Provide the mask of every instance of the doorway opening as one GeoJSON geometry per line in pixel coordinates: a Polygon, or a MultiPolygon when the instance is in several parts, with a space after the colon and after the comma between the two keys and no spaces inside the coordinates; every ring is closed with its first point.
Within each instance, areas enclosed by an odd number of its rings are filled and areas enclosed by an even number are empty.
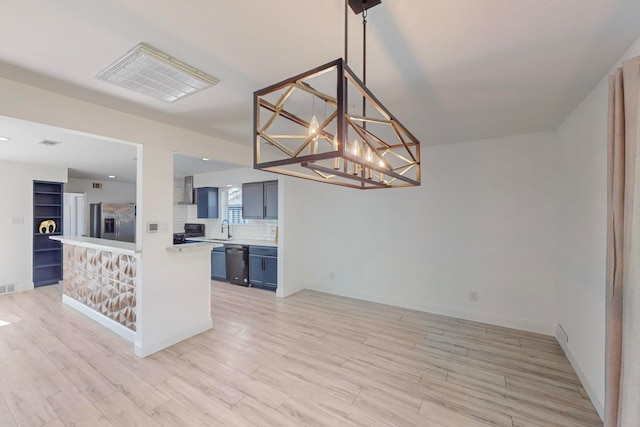
{"type": "Polygon", "coordinates": [[[66,193],[65,191],[63,206],[64,211],[63,218],[63,227],[64,233],[68,235],[79,236],[84,235],[84,217],[85,197],[84,193],[66,193]]]}

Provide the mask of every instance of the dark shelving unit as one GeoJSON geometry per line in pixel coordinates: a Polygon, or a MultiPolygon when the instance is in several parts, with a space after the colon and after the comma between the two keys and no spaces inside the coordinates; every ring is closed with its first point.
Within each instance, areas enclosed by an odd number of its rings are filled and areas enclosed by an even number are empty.
{"type": "Polygon", "coordinates": [[[63,279],[63,266],[62,243],[48,238],[53,235],[62,235],[63,219],[63,184],[58,182],[34,181],[33,192],[33,279],[35,287],[43,286],[57,283],[63,279]],[[40,222],[52,220],[56,224],[55,232],[49,233],[41,233],[39,229],[40,222]]]}

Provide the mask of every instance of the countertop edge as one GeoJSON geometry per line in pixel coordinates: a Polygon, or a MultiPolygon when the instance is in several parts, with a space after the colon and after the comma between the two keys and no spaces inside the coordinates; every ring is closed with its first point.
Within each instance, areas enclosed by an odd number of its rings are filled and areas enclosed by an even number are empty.
{"type": "Polygon", "coordinates": [[[202,238],[194,237],[196,238],[187,238],[186,240],[197,242],[209,243],[223,245],[227,244],[232,245],[257,246],[276,247],[277,249],[278,245],[275,241],[267,240],[237,239],[232,239],[228,240],[211,238],[206,237],[202,238]]]}
{"type": "Polygon", "coordinates": [[[135,249],[135,243],[115,241],[105,239],[101,239],[82,236],[66,236],[50,236],[49,239],[59,241],[65,244],[68,244],[95,249],[103,250],[128,255],[140,256],[141,252],[135,249]]]}
{"type": "Polygon", "coordinates": [[[181,244],[169,246],[166,249],[167,252],[178,253],[193,252],[197,251],[206,250],[210,251],[214,247],[218,246],[222,246],[222,244],[218,244],[214,242],[195,242],[197,243],[181,244]]]}

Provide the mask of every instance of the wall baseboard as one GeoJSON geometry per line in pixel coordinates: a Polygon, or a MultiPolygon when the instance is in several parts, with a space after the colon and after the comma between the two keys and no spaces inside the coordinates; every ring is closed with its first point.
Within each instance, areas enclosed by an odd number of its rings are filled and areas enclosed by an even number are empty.
{"type": "Polygon", "coordinates": [[[556,339],[562,348],[570,363],[580,380],[592,403],[602,420],[604,417],[604,403],[600,397],[601,394],[597,392],[595,388],[584,371],[578,359],[574,356],[563,337],[563,332],[560,325],[557,325],[556,330],[556,339]]]}
{"type": "Polygon", "coordinates": [[[66,295],[62,295],[62,302],[67,305],[83,314],[110,330],[126,340],[133,343],[136,339],[136,332],[131,330],[83,304],[76,300],[66,295]]]}
{"type": "Polygon", "coordinates": [[[383,297],[376,295],[354,292],[345,292],[341,290],[321,288],[319,287],[307,287],[307,289],[320,292],[378,303],[400,307],[467,320],[485,323],[493,325],[521,330],[551,336],[555,336],[556,326],[551,324],[547,324],[514,317],[437,304],[418,302],[401,298],[387,297],[383,297]]]}
{"type": "Polygon", "coordinates": [[[208,330],[212,328],[212,320],[210,317],[208,320],[182,330],[172,335],[155,342],[147,344],[143,344],[140,340],[135,342],[134,351],[137,356],[143,358],[164,349],[180,342],[184,340],[208,330]]]}
{"type": "Polygon", "coordinates": [[[15,292],[19,292],[33,290],[35,289],[33,282],[20,282],[22,283],[17,283],[15,286],[15,292]]]}
{"type": "Polygon", "coordinates": [[[287,288],[283,291],[282,292],[282,288],[278,287],[276,290],[276,296],[281,298],[285,298],[290,296],[305,289],[304,287],[300,286],[294,288],[293,289],[287,288]]]}

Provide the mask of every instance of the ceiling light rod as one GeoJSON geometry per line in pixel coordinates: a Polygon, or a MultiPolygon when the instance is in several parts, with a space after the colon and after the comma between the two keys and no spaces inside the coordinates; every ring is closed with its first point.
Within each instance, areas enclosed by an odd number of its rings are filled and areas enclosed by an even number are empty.
{"type": "Polygon", "coordinates": [[[347,0],[345,0],[344,7],[344,57],[345,63],[348,63],[348,4],[349,4],[347,0]]]}
{"type": "MultiPolygon", "coordinates": [[[[356,15],[362,12],[363,38],[363,72],[362,81],[364,86],[366,87],[367,73],[367,42],[366,44],[367,36],[366,30],[367,22],[367,10],[381,3],[381,0],[345,0],[345,61],[348,65],[347,57],[348,35],[348,17],[347,4],[351,7],[353,11],[356,15]]],[[[366,118],[366,98],[363,94],[362,99],[362,116],[366,118]]],[[[366,120],[363,124],[363,128],[366,132],[367,123],[366,120]]]]}
{"type": "MultiPolygon", "coordinates": [[[[363,23],[363,76],[362,80],[365,87],[366,87],[367,66],[366,45],[367,36],[366,32],[366,28],[367,20],[366,21],[367,14],[367,10],[366,6],[368,1],[364,0],[363,3],[363,10],[362,14],[363,18],[362,25],[363,23]]],[[[362,108],[363,114],[362,112],[363,117],[366,117],[366,99],[363,95],[362,100],[362,108]]],[[[363,128],[366,130],[367,121],[363,122],[363,128]]]]}

